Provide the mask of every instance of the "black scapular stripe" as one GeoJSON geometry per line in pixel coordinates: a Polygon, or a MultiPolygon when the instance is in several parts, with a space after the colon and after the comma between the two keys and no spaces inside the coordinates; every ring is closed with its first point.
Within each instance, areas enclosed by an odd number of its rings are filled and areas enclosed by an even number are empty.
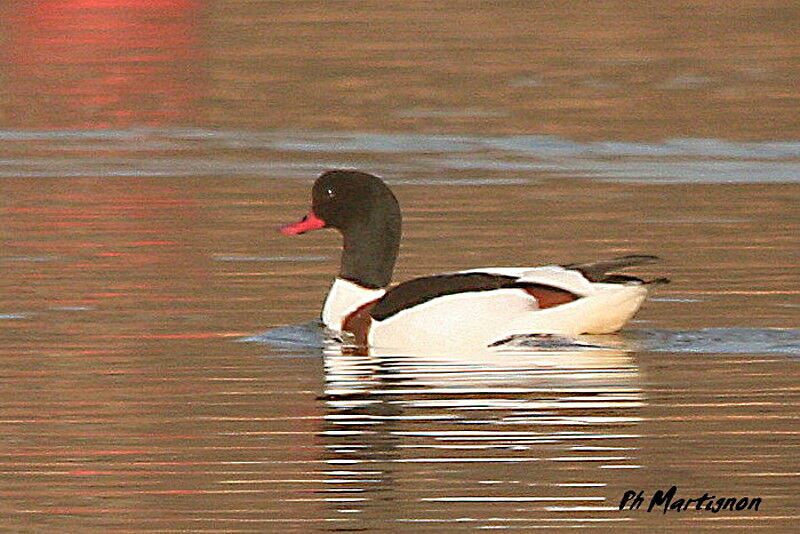
{"type": "Polygon", "coordinates": [[[516,277],[476,272],[474,273],[460,273],[425,277],[413,279],[402,283],[390,289],[375,305],[370,311],[370,315],[376,320],[382,321],[402,311],[439,297],[461,293],[487,291],[510,288],[526,289],[531,288],[545,288],[550,291],[561,293],[573,300],[580,297],[562,288],[532,283],[518,282],[516,277]]]}

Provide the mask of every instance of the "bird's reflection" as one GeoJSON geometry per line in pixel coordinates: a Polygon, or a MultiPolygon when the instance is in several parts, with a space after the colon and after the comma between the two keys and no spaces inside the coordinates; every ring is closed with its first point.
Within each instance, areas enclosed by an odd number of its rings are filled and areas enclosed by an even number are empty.
{"type": "Polygon", "coordinates": [[[581,350],[533,350],[530,346],[478,350],[457,354],[418,353],[372,350],[360,352],[329,343],[324,350],[327,412],[323,433],[326,442],[331,518],[335,525],[369,530],[405,522],[446,523],[457,518],[470,518],[480,525],[497,525],[505,521],[549,521],[554,514],[563,518],[573,508],[578,515],[611,513],[604,496],[605,476],[612,468],[636,468],[636,426],[643,399],[634,358],[623,350],[582,346],[581,350]]]}

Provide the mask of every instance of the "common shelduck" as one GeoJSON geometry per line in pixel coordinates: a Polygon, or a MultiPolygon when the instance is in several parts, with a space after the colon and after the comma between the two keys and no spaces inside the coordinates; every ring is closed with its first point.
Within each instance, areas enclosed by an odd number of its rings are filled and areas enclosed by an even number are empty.
{"type": "Polygon", "coordinates": [[[351,170],[335,170],[323,173],[313,185],[311,211],[298,222],[281,227],[282,234],[293,235],[323,228],[336,228],[343,236],[343,251],[340,270],[326,298],[322,312],[322,320],[326,328],[355,346],[404,349],[431,347],[460,349],[464,347],[482,348],[498,346],[517,336],[547,334],[568,336],[615,333],[636,313],[646,296],[648,281],[620,274],[609,274],[612,270],[653,262],[657,257],[646,255],[626,256],[603,261],[534,267],[490,267],[427,276],[390,285],[401,236],[401,213],[397,199],[387,185],[374,175],[351,170]]]}

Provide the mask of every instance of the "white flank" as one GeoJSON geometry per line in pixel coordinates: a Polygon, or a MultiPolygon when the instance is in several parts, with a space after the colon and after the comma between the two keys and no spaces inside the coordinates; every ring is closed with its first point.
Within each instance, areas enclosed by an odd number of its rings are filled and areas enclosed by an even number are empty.
{"type": "Polygon", "coordinates": [[[499,289],[497,290],[461,293],[439,297],[399,312],[383,321],[374,321],[367,340],[370,346],[407,350],[418,345],[449,345],[449,341],[457,341],[460,346],[485,347],[499,338],[505,326],[519,317],[534,312],[537,302],[522,289],[499,289]]]}
{"type": "Polygon", "coordinates": [[[554,334],[572,336],[583,334],[607,334],[619,330],[638,310],[646,295],[646,289],[643,285],[595,284],[594,294],[569,303],[541,310],[537,307],[535,299],[521,289],[504,289],[464,293],[440,297],[400,312],[382,321],[374,321],[368,337],[369,346],[410,351],[439,350],[463,350],[470,347],[486,347],[495,342],[516,334],[554,334]]]}

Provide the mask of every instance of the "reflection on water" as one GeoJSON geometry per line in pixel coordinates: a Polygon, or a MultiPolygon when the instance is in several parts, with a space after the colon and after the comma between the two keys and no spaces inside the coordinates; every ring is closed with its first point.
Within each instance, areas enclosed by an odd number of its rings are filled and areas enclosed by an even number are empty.
{"type": "Polygon", "coordinates": [[[399,7],[379,2],[360,3],[356,9],[318,3],[230,0],[215,2],[200,0],[28,0],[0,5],[0,52],[9,68],[3,72],[1,127],[37,128],[183,124],[254,130],[311,130],[356,132],[533,134],[596,140],[686,138],[797,139],[797,2],[786,0],[736,4],[721,9],[713,3],[697,0],[653,6],[649,2],[599,3],[589,5],[522,3],[506,0],[465,6],[460,0],[442,0],[433,11],[423,0],[410,0],[399,7]]]}
{"type": "Polygon", "coordinates": [[[456,519],[473,528],[507,524],[517,527],[550,525],[563,519],[564,512],[592,512],[595,522],[609,524],[625,521],[606,498],[609,470],[637,469],[637,434],[643,397],[634,360],[620,351],[519,351],[486,353],[483,359],[475,355],[466,363],[421,356],[353,356],[331,347],[325,352],[326,394],[325,440],[328,453],[329,481],[339,499],[331,499],[333,517],[343,518],[342,527],[369,530],[384,525],[409,523],[446,525],[456,519]],[[491,507],[491,514],[475,513],[475,507],[491,507]],[[411,482],[425,480],[423,488],[411,482]]]}
{"type": "MultiPolygon", "coordinates": [[[[696,353],[712,360],[683,362],[690,376],[700,369],[725,368],[734,362],[719,359],[725,353],[746,353],[745,361],[760,375],[787,356],[800,354],[799,330],[722,328],[692,331],[632,330],[621,336],[591,336],[592,341],[620,348],[551,348],[533,339],[522,345],[456,355],[356,354],[323,340],[321,324],[316,322],[280,327],[245,340],[321,356],[324,360],[326,417],[322,433],[326,449],[326,501],[338,530],[390,531],[405,525],[452,528],[455,520],[462,528],[548,528],[595,525],[600,530],[642,523],[636,515],[620,515],[617,506],[623,493],[632,488],[651,491],[674,484],[698,492],[753,494],[754,480],[768,468],[776,478],[791,476],[791,467],[773,464],[759,418],[739,415],[745,405],[773,412],[781,405],[776,398],[787,393],[795,399],[796,388],[776,385],[777,391],[727,392],[713,384],[715,373],[671,394],[660,382],[659,360],[677,352],[696,353]],[[729,467],[736,478],[722,485],[686,473],[664,478],[661,462],[677,461],[703,469],[740,463],[743,469],[729,467]],[[753,441],[749,452],[730,455],[741,439],[753,441]],[[764,351],[784,356],[778,360],[753,356],[764,351]],[[686,440],[690,442],[673,450],[669,444],[686,440]],[[643,361],[648,372],[643,374],[636,361],[643,361]],[[622,348],[658,351],[631,353],[622,348]]],[[[793,516],[766,514],[747,518],[777,526],[793,520],[793,516]]],[[[799,404],[791,400],[784,415],[771,415],[774,425],[792,420],[799,404]]],[[[689,517],[695,528],[720,520],[734,526],[736,518],[689,517]]]]}
{"type": "Polygon", "coordinates": [[[0,50],[5,63],[5,124],[28,128],[110,128],[131,125],[155,125],[185,122],[195,118],[198,94],[199,40],[198,20],[201,0],[117,0],[110,2],[64,0],[33,0],[9,3],[3,11],[7,35],[0,50]]]}

